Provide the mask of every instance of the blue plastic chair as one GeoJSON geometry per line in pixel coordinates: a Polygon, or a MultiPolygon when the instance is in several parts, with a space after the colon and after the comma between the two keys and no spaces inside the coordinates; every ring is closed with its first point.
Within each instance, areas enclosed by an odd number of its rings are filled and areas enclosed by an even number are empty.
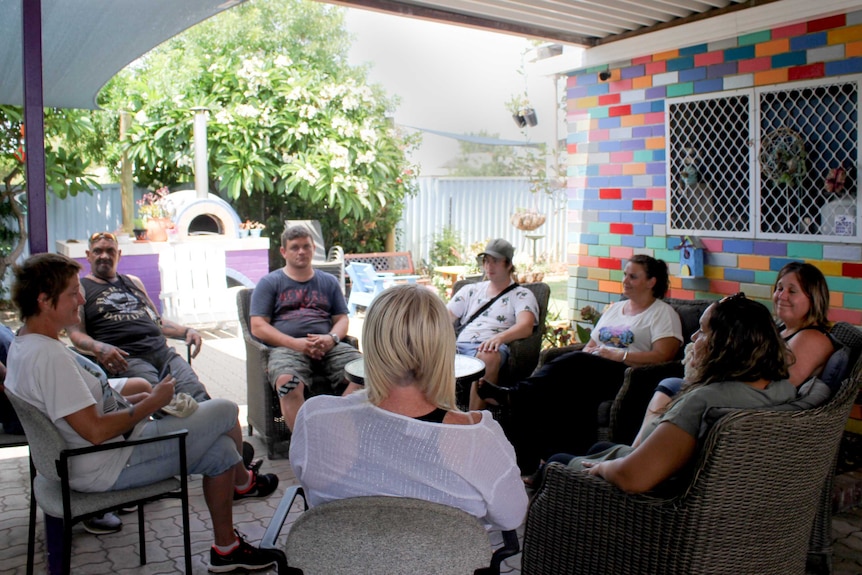
{"type": "Polygon", "coordinates": [[[354,262],[346,266],[345,270],[351,280],[351,289],[348,301],[348,310],[351,317],[355,315],[357,306],[368,307],[377,295],[387,287],[393,285],[393,274],[378,274],[371,264],[359,263],[354,262]]]}

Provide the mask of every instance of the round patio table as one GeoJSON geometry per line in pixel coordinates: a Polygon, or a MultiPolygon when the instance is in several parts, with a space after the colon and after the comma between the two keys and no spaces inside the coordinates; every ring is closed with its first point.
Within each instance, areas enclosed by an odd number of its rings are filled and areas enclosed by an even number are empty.
{"type": "MultiPolygon", "coordinates": [[[[484,375],[485,371],[485,366],[484,362],[474,357],[458,354],[455,355],[455,367],[456,385],[460,387],[466,384],[470,384],[484,375]]],[[[348,381],[364,386],[365,371],[364,370],[364,358],[360,358],[348,363],[345,367],[345,376],[348,381]]]]}

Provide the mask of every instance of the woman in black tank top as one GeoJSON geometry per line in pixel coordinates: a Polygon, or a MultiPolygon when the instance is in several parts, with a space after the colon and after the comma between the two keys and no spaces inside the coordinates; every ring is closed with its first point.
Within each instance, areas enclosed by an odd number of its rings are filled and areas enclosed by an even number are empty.
{"type": "Polygon", "coordinates": [[[829,327],[827,316],[829,301],[829,291],[824,277],[820,270],[811,264],[798,262],[791,262],[783,267],[779,272],[774,286],[773,299],[775,313],[779,322],[783,326],[781,334],[796,358],[790,369],[790,382],[798,386],[813,376],[819,375],[835,348],[828,335],[829,327]]]}

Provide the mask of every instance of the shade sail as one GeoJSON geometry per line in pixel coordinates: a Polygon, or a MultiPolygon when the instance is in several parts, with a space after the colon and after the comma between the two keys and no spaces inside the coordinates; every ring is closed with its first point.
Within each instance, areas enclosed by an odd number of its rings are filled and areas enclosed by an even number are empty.
{"type": "MultiPolygon", "coordinates": [[[[223,10],[238,4],[239,0],[42,0],[44,106],[52,107],[94,109],[97,95],[107,81],[127,65],[167,39],[223,10]]],[[[0,104],[23,105],[22,43],[22,0],[0,0],[0,104]]]]}

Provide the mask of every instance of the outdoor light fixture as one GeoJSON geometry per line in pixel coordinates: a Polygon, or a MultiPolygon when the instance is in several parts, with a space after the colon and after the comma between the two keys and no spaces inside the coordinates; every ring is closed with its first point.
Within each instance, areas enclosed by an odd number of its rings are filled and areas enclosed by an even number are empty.
{"type": "Polygon", "coordinates": [[[528,126],[533,127],[538,124],[536,112],[533,108],[522,108],[517,113],[513,114],[513,118],[517,125],[521,128],[528,126]]]}
{"type": "Polygon", "coordinates": [[[603,71],[599,73],[599,80],[602,81],[608,81],[611,77],[611,72],[609,71],[603,71]]]}

